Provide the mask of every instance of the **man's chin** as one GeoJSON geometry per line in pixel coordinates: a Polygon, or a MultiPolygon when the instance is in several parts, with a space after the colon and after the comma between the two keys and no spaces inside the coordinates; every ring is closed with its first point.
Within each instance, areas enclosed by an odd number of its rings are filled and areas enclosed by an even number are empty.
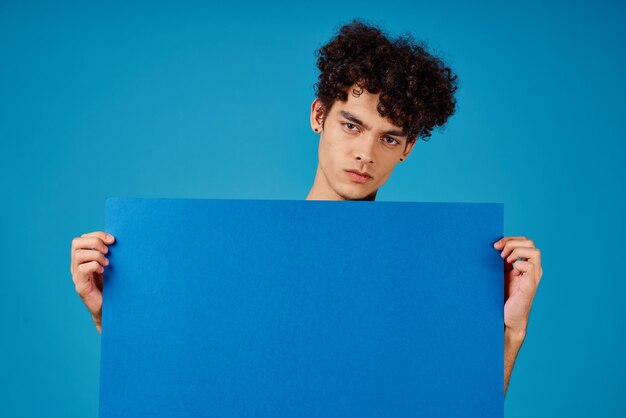
{"type": "Polygon", "coordinates": [[[341,190],[335,190],[335,192],[345,200],[375,200],[376,191],[368,190],[362,189],[363,190],[346,188],[341,190]]]}

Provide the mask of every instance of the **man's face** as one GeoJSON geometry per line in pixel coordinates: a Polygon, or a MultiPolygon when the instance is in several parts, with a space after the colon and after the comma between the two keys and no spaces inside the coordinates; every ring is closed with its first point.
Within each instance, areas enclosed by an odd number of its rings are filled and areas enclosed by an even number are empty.
{"type": "Polygon", "coordinates": [[[311,111],[311,126],[321,132],[318,155],[319,162],[315,181],[311,194],[319,198],[337,200],[374,200],[377,190],[387,181],[396,165],[410,153],[415,142],[407,143],[407,136],[401,129],[379,114],[376,108],[380,94],[373,95],[365,90],[358,96],[352,95],[353,86],[348,91],[348,98],[346,102],[336,101],[326,115],[323,128],[321,124],[321,103],[318,98],[313,101],[311,111]],[[350,170],[367,173],[369,177],[358,176],[349,172],[350,170]]]}

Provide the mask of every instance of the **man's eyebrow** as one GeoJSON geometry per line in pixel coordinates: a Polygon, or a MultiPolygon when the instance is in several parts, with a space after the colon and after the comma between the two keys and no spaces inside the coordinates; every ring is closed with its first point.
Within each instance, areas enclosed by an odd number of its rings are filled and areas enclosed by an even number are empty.
{"type": "MultiPolygon", "coordinates": [[[[365,129],[370,130],[371,128],[364,123],[359,119],[350,113],[343,110],[339,112],[344,118],[351,121],[364,127],[365,129]]],[[[383,133],[385,134],[404,137],[408,135],[402,131],[398,130],[390,130],[383,133]]]]}

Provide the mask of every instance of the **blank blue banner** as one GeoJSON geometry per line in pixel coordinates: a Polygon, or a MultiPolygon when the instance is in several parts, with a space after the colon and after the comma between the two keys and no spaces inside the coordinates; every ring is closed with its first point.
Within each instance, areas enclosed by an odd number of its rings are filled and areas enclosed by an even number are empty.
{"type": "Polygon", "coordinates": [[[106,201],[106,231],[116,236],[105,273],[101,362],[100,417],[140,416],[371,417],[503,417],[503,261],[491,245],[503,235],[503,205],[499,203],[450,203],[192,199],[135,199],[111,198],[106,201]]]}

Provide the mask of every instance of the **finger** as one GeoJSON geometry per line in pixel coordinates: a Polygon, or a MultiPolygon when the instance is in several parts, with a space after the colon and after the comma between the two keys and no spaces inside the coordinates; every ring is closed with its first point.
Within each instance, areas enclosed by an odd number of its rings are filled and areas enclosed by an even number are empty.
{"type": "Polygon", "coordinates": [[[514,239],[507,241],[505,245],[501,252],[501,257],[504,258],[508,257],[511,252],[516,248],[521,247],[530,247],[530,248],[534,247],[534,242],[530,240],[526,239],[520,240],[522,239],[514,239]]]}
{"type": "Polygon", "coordinates": [[[519,258],[525,258],[532,262],[536,265],[540,265],[540,250],[534,247],[518,247],[513,249],[513,251],[507,256],[506,261],[507,263],[511,263],[515,260],[519,258]]]}
{"type": "Polygon", "coordinates": [[[522,273],[528,274],[532,274],[534,271],[534,265],[531,261],[517,260],[519,261],[515,261],[512,265],[514,270],[518,270],[522,273]]]}
{"type": "Polygon", "coordinates": [[[93,275],[96,273],[103,273],[104,267],[100,265],[97,261],[91,261],[79,265],[77,268],[75,273],[72,277],[74,282],[76,291],[81,297],[86,294],[93,290],[92,287],[96,285],[93,279],[93,275]]]}
{"type": "Polygon", "coordinates": [[[75,287],[76,291],[83,301],[92,315],[99,316],[101,315],[102,301],[102,293],[98,288],[95,282],[94,276],[94,272],[103,272],[103,267],[93,260],[92,262],[86,263],[79,265],[76,276],[75,287]]]}
{"type": "Polygon", "coordinates": [[[521,292],[532,299],[534,295],[537,288],[537,283],[535,279],[535,267],[533,263],[526,261],[515,261],[514,266],[515,270],[519,271],[521,276],[519,279],[519,288],[521,292]]]}
{"type": "Polygon", "coordinates": [[[509,237],[504,237],[494,243],[494,247],[499,248],[497,249],[503,248],[503,247],[509,240],[516,239],[526,239],[526,237],[524,236],[507,236],[509,237]]]}
{"type": "Polygon", "coordinates": [[[90,237],[81,237],[75,238],[72,242],[72,249],[73,251],[81,249],[94,249],[106,254],[108,251],[108,246],[103,242],[101,238],[92,236],[90,237]]]}
{"type": "Polygon", "coordinates": [[[111,234],[101,231],[97,231],[95,232],[87,233],[82,235],[82,237],[92,237],[92,236],[100,238],[103,241],[108,244],[112,244],[115,240],[115,239],[111,234]]]}
{"type": "Polygon", "coordinates": [[[77,265],[87,262],[92,261],[97,261],[100,265],[105,266],[109,265],[109,261],[101,252],[93,250],[81,250],[75,250],[75,258],[77,262],[77,265]]]}
{"type": "Polygon", "coordinates": [[[96,237],[79,237],[73,239],[72,243],[71,258],[71,264],[70,268],[72,275],[76,272],[75,271],[79,264],[79,260],[76,258],[78,250],[95,250],[100,252],[104,254],[108,253],[108,247],[104,244],[100,238],[96,237]]]}

